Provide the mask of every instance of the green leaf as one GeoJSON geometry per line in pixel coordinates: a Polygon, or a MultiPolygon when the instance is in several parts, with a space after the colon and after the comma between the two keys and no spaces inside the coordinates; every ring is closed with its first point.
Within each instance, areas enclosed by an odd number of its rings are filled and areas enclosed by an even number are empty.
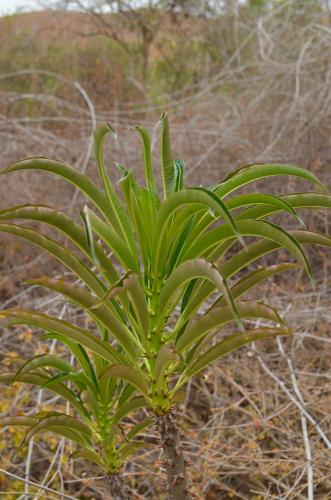
{"type": "Polygon", "coordinates": [[[98,295],[103,296],[105,288],[101,281],[97,277],[83,262],[83,261],[65,247],[54,240],[43,235],[39,232],[31,228],[13,224],[7,224],[3,222],[0,222],[0,232],[11,233],[24,239],[43,249],[65,265],[68,269],[74,273],[92,290],[98,295]]]}
{"type": "MultiPolygon", "coordinates": [[[[236,319],[231,309],[227,306],[221,306],[212,310],[199,318],[190,322],[189,323],[183,334],[176,343],[176,348],[181,354],[210,332],[215,331],[215,335],[219,329],[226,324],[236,319]]],[[[278,323],[282,323],[282,320],[275,309],[265,304],[252,301],[246,301],[242,302],[238,302],[236,305],[238,313],[241,318],[263,318],[278,323]]]]}
{"type": "MultiPolygon", "coordinates": [[[[301,246],[295,237],[290,233],[270,222],[262,220],[244,220],[236,222],[242,235],[253,236],[269,239],[276,242],[286,249],[295,256],[298,261],[304,268],[310,279],[312,275],[308,260],[301,246]]],[[[227,225],[223,225],[210,231],[192,246],[183,258],[192,259],[196,257],[207,253],[221,243],[231,238],[232,229],[227,225]]]]}
{"type": "MultiPolygon", "coordinates": [[[[250,193],[246,194],[239,195],[227,201],[226,205],[229,210],[232,210],[236,208],[242,208],[248,205],[262,205],[271,206],[277,210],[283,210],[289,213],[295,217],[299,221],[301,225],[305,226],[304,222],[300,218],[295,210],[289,202],[283,197],[279,197],[267,194],[257,193],[250,193]]],[[[241,218],[240,215],[235,219],[237,220],[241,218]]],[[[254,219],[257,217],[251,217],[254,219]]]]}
{"type": "MultiPolygon", "coordinates": [[[[227,280],[256,260],[265,255],[281,248],[283,245],[274,241],[263,239],[261,239],[249,245],[245,248],[237,252],[222,264],[222,273],[227,280]]],[[[288,232],[301,244],[312,244],[330,247],[331,245],[331,238],[323,234],[304,230],[297,230],[288,232]]],[[[213,285],[207,282],[204,282],[194,297],[191,298],[185,309],[185,316],[188,318],[196,309],[213,291],[213,285]]]]}
{"type": "Polygon", "coordinates": [[[118,184],[121,189],[124,199],[127,211],[129,214],[132,221],[133,219],[132,201],[131,198],[134,193],[137,198],[139,195],[139,188],[134,174],[130,169],[130,171],[125,167],[119,163],[115,163],[120,172],[122,176],[118,182],[118,184]]]}
{"type": "Polygon", "coordinates": [[[131,274],[128,270],[124,275],[119,278],[107,291],[104,296],[93,305],[90,309],[96,309],[101,306],[105,305],[111,308],[115,312],[116,312],[119,319],[125,323],[126,321],[126,317],[124,311],[128,312],[130,307],[129,303],[128,298],[125,294],[126,290],[124,286],[124,282],[125,278],[131,274]],[[123,305],[123,310],[116,300],[117,298],[123,305]],[[108,302],[110,299],[110,304],[108,302]]]}
{"type": "Polygon", "coordinates": [[[227,205],[212,191],[205,188],[199,187],[198,188],[194,188],[194,190],[199,190],[209,195],[219,206],[219,211],[218,211],[223,218],[226,223],[228,223],[231,228],[232,228],[233,232],[244,247],[244,242],[241,235],[235,220],[233,218],[227,207],[227,205]]]}
{"type": "Polygon", "coordinates": [[[86,388],[81,391],[79,395],[80,399],[84,405],[84,406],[96,419],[100,418],[100,411],[101,409],[96,396],[95,397],[95,392],[88,388],[86,388]]]}
{"type": "MultiPolygon", "coordinates": [[[[149,257],[150,249],[152,245],[154,222],[155,217],[156,219],[157,212],[153,212],[153,208],[151,200],[149,193],[145,188],[141,188],[139,194],[139,201],[137,198],[135,203],[132,203],[133,207],[136,206],[136,210],[138,210],[138,213],[135,218],[138,219],[137,215],[140,214],[140,221],[137,227],[139,230],[144,229],[146,244],[148,248],[145,254],[149,257]]],[[[136,198],[135,194],[131,193],[133,197],[136,198]]],[[[140,239],[141,240],[140,236],[138,236],[140,239]]]]}
{"type": "Polygon", "coordinates": [[[159,328],[167,314],[175,307],[175,306],[179,299],[182,288],[190,281],[199,277],[207,280],[212,283],[213,287],[222,292],[229,306],[238,320],[240,319],[225,280],[220,272],[214,265],[203,259],[194,259],[183,263],[174,271],[166,281],[160,292],[159,303],[158,322],[159,328]]]}
{"type": "MultiPolygon", "coordinates": [[[[134,438],[137,435],[143,430],[147,428],[147,427],[151,427],[154,422],[154,421],[153,417],[148,417],[146,418],[137,424],[131,429],[127,435],[127,438],[130,440],[134,438]]],[[[147,447],[149,443],[145,443],[146,445],[147,447]]]]}
{"type": "Polygon", "coordinates": [[[63,427],[79,435],[83,435],[85,437],[90,438],[92,434],[91,428],[79,420],[75,418],[68,415],[62,414],[52,416],[47,416],[43,418],[36,424],[27,432],[21,445],[29,442],[31,438],[39,432],[42,431],[52,430],[52,428],[61,428],[63,427]]]}
{"type": "Polygon", "coordinates": [[[25,170],[39,170],[55,174],[67,180],[85,194],[95,205],[111,224],[114,218],[112,209],[105,195],[86,175],[82,174],[77,170],[58,161],[50,160],[46,158],[31,158],[19,162],[6,168],[0,172],[0,175],[25,170]]]}
{"type": "Polygon", "coordinates": [[[98,355],[109,362],[112,363],[124,362],[124,361],[120,353],[115,350],[111,345],[99,339],[86,330],[85,330],[65,321],[38,312],[19,309],[8,309],[0,312],[0,317],[13,319],[16,324],[23,324],[38,327],[52,333],[54,332],[72,340],[91,350],[98,355]]]}
{"type": "MultiPolygon", "coordinates": [[[[259,240],[249,245],[243,251],[239,251],[231,257],[223,264],[222,269],[225,277],[229,278],[254,261],[263,256],[275,250],[277,250],[283,246],[281,242],[266,240],[259,240]]],[[[306,230],[295,230],[288,233],[301,244],[311,244],[331,247],[331,238],[323,234],[306,230]]]]}
{"type": "Polygon", "coordinates": [[[69,381],[74,383],[80,391],[84,390],[88,387],[93,391],[96,396],[97,394],[97,390],[92,381],[84,373],[73,371],[71,368],[71,371],[63,372],[57,374],[49,378],[45,383],[43,387],[47,389],[52,387],[55,384],[69,381]]]}
{"type": "MultiPolygon", "coordinates": [[[[222,200],[210,191],[199,188],[194,188],[190,189],[183,189],[170,195],[167,199],[161,206],[155,226],[153,246],[154,264],[154,275],[158,275],[158,270],[162,268],[162,262],[159,262],[162,248],[165,255],[164,245],[165,235],[169,232],[168,225],[171,216],[175,214],[177,210],[181,210],[187,205],[196,207],[196,211],[203,209],[208,210],[212,210],[215,215],[221,217],[228,222],[232,230],[232,234],[237,234],[237,238],[241,238],[240,234],[232,217],[222,200]]],[[[187,213],[188,218],[192,216],[192,210],[187,213]]]]}
{"type": "MultiPolygon", "coordinates": [[[[231,293],[234,299],[237,299],[249,290],[257,285],[275,274],[298,268],[298,264],[292,263],[281,263],[279,264],[275,264],[267,267],[255,270],[251,273],[240,280],[234,285],[231,288],[231,293]]],[[[225,303],[224,297],[221,297],[215,301],[207,312],[208,312],[217,305],[224,305],[225,303]]]]}
{"type": "Polygon", "coordinates": [[[124,380],[133,386],[144,396],[148,399],[148,380],[146,376],[142,370],[128,366],[118,365],[113,366],[109,367],[104,371],[103,376],[112,377],[116,377],[124,380]]]}
{"type": "Polygon", "coordinates": [[[179,358],[178,354],[175,348],[169,345],[163,344],[160,349],[158,353],[156,358],[155,367],[154,371],[155,377],[158,380],[164,376],[164,372],[168,366],[170,364],[174,362],[178,362],[179,358]]]}
{"type": "Polygon", "coordinates": [[[35,356],[24,363],[20,367],[16,374],[15,378],[13,382],[14,382],[16,378],[37,368],[49,366],[48,367],[56,368],[57,370],[64,371],[72,370],[72,366],[66,361],[55,355],[44,354],[35,356]]]}
{"type": "MultiPolygon", "coordinates": [[[[266,211],[272,213],[278,210],[282,210],[287,212],[294,216],[304,228],[306,226],[290,203],[285,197],[277,197],[269,194],[253,193],[249,193],[247,194],[239,195],[227,201],[226,205],[229,210],[246,207],[244,206],[255,204],[255,206],[246,210],[244,210],[235,217],[235,221],[248,218],[253,219],[259,218],[259,211],[261,212],[266,211]]],[[[192,218],[191,221],[194,222],[194,228],[186,238],[185,246],[183,243],[181,250],[181,255],[185,254],[187,248],[202,235],[214,221],[215,219],[211,214],[205,213],[198,221],[192,218]]]]}
{"type": "MultiPolygon", "coordinates": [[[[284,200],[288,203],[295,208],[307,208],[311,209],[324,208],[331,208],[331,196],[327,194],[316,193],[312,192],[306,193],[295,193],[284,195],[280,199],[284,200]]],[[[250,207],[239,214],[238,219],[254,219],[263,218],[267,216],[271,215],[279,211],[278,207],[267,204],[269,205],[262,205],[250,207]]]]}
{"type": "Polygon", "coordinates": [[[169,260],[168,273],[169,275],[173,270],[177,266],[181,259],[182,254],[186,244],[190,237],[192,232],[194,221],[194,217],[191,217],[187,222],[181,231],[179,231],[179,235],[175,243],[169,260]]]}
{"type": "Polygon", "coordinates": [[[90,257],[91,257],[93,262],[96,266],[100,266],[100,263],[96,254],[93,235],[89,213],[89,210],[86,204],[83,209],[80,213],[83,223],[85,227],[88,247],[90,257]]]}
{"type": "Polygon", "coordinates": [[[148,405],[145,398],[140,396],[138,396],[124,402],[123,404],[119,406],[112,419],[114,423],[117,423],[121,421],[126,416],[130,413],[138,409],[148,406],[148,405]]]}
{"type": "Polygon", "coordinates": [[[118,401],[118,405],[121,406],[127,401],[130,399],[133,394],[135,390],[135,388],[130,384],[125,384],[121,393],[118,401]]]}
{"type": "MultiPolygon", "coordinates": [[[[135,128],[139,133],[143,141],[143,151],[144,167],[146,183],[146,186],[149,192],[153,199],[153,200],[157,201],[157,190],[153,170],[152,164],[151,145],[149,136],[145,128],[140,126],[136,126],[135,128]]],[[[156,206],[157,209],[159,201],[156,206]]]]}
{"type": "Polygon", "coordinates": [[[137,238],[140,248],[140,253],[143,259],[144,266],[147,270],[149,263],[150,245],[149,241],[152,237],[155,217],[157,212],[157,208],[153,200],[148,191],[139,187],[133,174],[120,165],[118,166],[123,174],[123,176],[119,183],[123,193],[127,209],[130,215],[131,220],[134,227],[137,238]]]}
{"type": "MultiPolygon", "coordinates": [[[[47,224],[57,229],[67,236],[90,260],[92,260],[87,240],[83,229],[71,219],[64,214],[47,206],[35,205],[23,205],[0,211],[0,220],[20,219],[31,220],[36,220],[47,224]]],[[[99,263],[98,268],[107,279],[111,283],[117,280],[118,275],[110,259],[106,255],[97,244],[94,248],[96,255],[96,261],[99,263]]]]}
{"type": "Polygon", "coordinates": [[[186,373],[188,377],[191,377],[218,359],[233,351],[234,351],[245,345],[254,341],[270,338],[281,335],[287,335],[291,333],[290,331],[279,328],[265,328],[263,329],[259,329],[248,331],[244,333],[236,333],[231,335],[206,351],[204,354],[197,359],[195,359],[188,365],[186,373]]]}
{"type": "Polygon", "coordinates": [[[50,278],[38,278],[40,279],[31,280],[30,283],[44,287],[62,294],[72,300],[80,306],[93,318],[101,322],[105,328],[110,330],[113,336],[119,343],[127,354],[134,360],[137,358],[136,346],[139,346],[138,342],[124,323],[120,322],[116,316],[110,311],[108,307],[97,302],[99,301],[91,295],[88,291],[78,286],[62,280],[50,278]]]}
{"type": "Polygon", "coordinates": [[[135,453],[139,450],[152,446],[151,444],[143,441],[134,441],[124,444],[120,449],[120,455],[122,460],[126,460],[128,456],[129,456],[135,453]]]}
{"type": "Polygon", "coordinates": [[[35,417],[31,417],[19,416],[17,417],[1,417],[0,420],[0,427],[15,426],[23,426],[30,427],[38,423],[39,419],[35,417]]]}
{"type": "Polygon", "coordinates": [[[162,132],[161,149],[162,177],[163,183],[164,199],[166,199],[170,193],[174,192],[174,164],[172,156],[170,141],[169,124],[167,115],[164,112],[160,120],[162,124],[162,132]]]}
{"type": "Polygon", "coordinates": [[[303,178],[323,188],[324,190],[325,186],[318,180],[318,178],[308,171],[298,167],[285,164],[278,164],[253,164],[247,165],[231,173],[220,183],[214,189],[218,196],[223,198],[235,190],[242,187],[247,184],[266,177],[279,176],[294,176],[303,178]]]}
{"type": "Polygon", "coordinates": [[[62,343],[67,346],[72,355],[74,356],[84,372],[89,379],[93,381],[95,385],[97,385],[97,381],[94,369],[92,364],[85,350],[81,345],[74,342],[68,338],[58,334],[53,333],[51,334],[43,334],[41,339],[54,339],[58,340],[62,343]]]}
{"type": "Polygon", "coordinates": [[[131,191],[130,195],[132,210],[132,218],[135,226],[136,234],[138,238],[143,262],[145,269],[149,269],[150,265],[150,241],[154,233],[153,229],[155,224],[150,225],[151,223],[151,219],[148,223],[148,220],[152,214],[147,212],[146,214],[146,206],[144,196],[141,189],[138,197],[135,192],[131,191]],[[145,220],[146,215],[148,216],[147,220],[145,220]]]}
{"type": "Polygon", "coordinates": [[[106,466],[99,454],[91,450],[81,449],[79,449],[71,454],[70,457],[72,459],[85,459],[91,461],[101,467],[101,468],[105,468],[106,466]]]}
{"type": "Polygon", "coordinates": [[[140,283],[138,275],[131,275],[124,280],[124,285],[127,290],[130,297],[133,308],[138,322],[139,328],[143,342],[146,346],[148,345],[147,341],[147,337],[149,332],[150,325],[149,324],[149,313],[148,309],[145,295],[140,283]]]}
{"type": "MultiPolygon", "coordinates": [[[[29,373],[22,375],[18,376],[14,373],[5,373],[0,375],[0,383],[10,384],[14,382],[14,378],[16,382],[31,384],[36,386],[43,387],[45,382],[49,378],[40,374],[34,373],[29,373]]],[[[85,414],[85,410],[83,406],[79,400],[72,391],[63,384],[55,384],[49,389],[53,392],[59,395],[69,402],[73,407],[77,409],[80,414],[84,416],[85,414]]]]}
{"type": "Polygon", "coordinates": [[[181,361],[180,360],[179,356],[175,348],[169,345],[163,344],[159,350],[156,358],[155,365],[154,373],[156,381],[157,387],[157,391],[160,391],[163,387],[166,388],[167,384],[165,376],[166,369],[173,363],[181,361]]]}
{"type": "Polygon", "coordinates": [[[125,240],[130,250],[135,257],[137,256],[132,229],[129,219],[113,186],[105,166],[103,156],[103,144],[107,134],[110,133],[114,135],[116,134],[109,123],[103,123],[94,131],[95,149],[95,154],[100,176],[104,185],[106,193],[116,219],[116,225],[120,230],[122,236],[125,240]]]}
{"type": "MultiPolygon", "coordinates": [[[[82,447],[86,447],[89,448],[93,446],[91,439],[81,433],[63,426],[49,426],[51,427],[46,427],[37,432],[49,432],[54,433],[77,444],[82,447]]],[[[21,447],[23,444],[21,442],[21,447]]]]}
{"type": "MultiPolygon", "coordinates": [[[[196,278],[192,280],[191,280],[186,288],[186,289],[181,302],[181,313],[182,315],[186,308],[190,303],[190,297],[191,297],[195,287],[199,280],[196,278]]],[[[214,285],[209,282],[207,283],[211,291],[214,289],[214,285]]]]}
{"type": "Polygon", "coordinates": [[[131,270],[135,272],[139,272],[139,263],[132,253],[130,249],[122,239],[117,235],[115,231],[111,228],[95,214],[91,211],[87,209],[88,214],[92,230],[103,240],[114,253],[116,257],[122,264],[125,268],[131,270]]]}
{"type": "Polygon", "coordinates": [[[184,179],[183,181],[184,175],[184,169],[185,165],[183,160],[181,159],[177,159],[175,160],[174,161],[174,175],[175,191],[179,191],[179,190],[183,189],[184,183],[184,179]]]}

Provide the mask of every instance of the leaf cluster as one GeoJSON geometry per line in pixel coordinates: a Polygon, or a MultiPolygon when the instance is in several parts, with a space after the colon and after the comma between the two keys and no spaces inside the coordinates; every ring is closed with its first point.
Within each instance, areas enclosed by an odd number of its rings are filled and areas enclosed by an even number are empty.
{"type": "Polygon", "coordinates": [[[27,427],[25,442],[39,432],[52,431],[73,441],[80,447],[74,456],[90,459],[109,472],[117,472],[128,456],[147,444],[138,435],[154,421],[150,416],[131,426],[131,414],[140,408],[147,408],[157,415],[166,414],[181,398],[181,390],[188,380],[225,355],[251,342],[290,333],[275,309],[267,303],[245,299],[245,294],[276,274],[301,266],[312,281],[311,267],[304,248],[308,243],[331,247],[331,237],[307,230],[297,211],[302,208],[317,209],[331,206],[331,196],[322,192],[292,193],[280,196],[257,192],[238,194],[239,189],[261,179],[271,179],[275,176],[292,176],[304,179],[321,189],[325,188],[311,172],[285,164],[251,164],[233,172],[218,184],[210,187],[184,187],[184,161],[173,157],[167,116],[163,115],[161,150],[162,192],[158,190],[154,175],[150,138],[143,127],[135,127],[142,140],[145,186],[139,185],[133,172],[122,165],[116,165],[122,176],[118,184],[121,194],[115,189],[104,160],[103,145],[108,134],[115,135],[112,126],[103,123],[95,132],[95,155],[102,184],[101,189],[88,177],[62,162],[41,158],[28,159],[6,168],[1,175],[32,169],[51,173],[61,177],[81,191],[88,200],[81,213],[81,223],[76,222],[65,214],[47,206],[23,205],[0,211],[0,231],[13,234],[30,242],[60,261],[74,277],[76,282],[46,276],[30,282],[60,294],[83,310],[90,320],[90,329],[38,312],[19,309],[2,310],[0,317],[41,330],[45,339],[55,339],[66,346],[74,362],[70,363],[58,356],[47,354],[29,359],[20,366],[17,372],[0,375],[2,383],[22,382],[46,388],[58,394],[69,403],[75,415],[52,412],[36,414],[32,417],[11,417],[2,420],[2,425],[22,425],[27,427]],[[251,264],[282,248],[295,260],[250,270],[251,264]],[[71,248],[26,224],[35,220],[51,227],[71,241],[71,248]],[[268,219],[276,213],[287,213],[297,222],[299,229],[288,231],[268,219]],[[235,326],[233,333],[218,338],[217,334],[230,322],[235,326]],[[247,328],[247,320],[261,320],[270,327],[247,328]],[[15,224],[14,220],[23,220],[25,224],[15,224]]]}

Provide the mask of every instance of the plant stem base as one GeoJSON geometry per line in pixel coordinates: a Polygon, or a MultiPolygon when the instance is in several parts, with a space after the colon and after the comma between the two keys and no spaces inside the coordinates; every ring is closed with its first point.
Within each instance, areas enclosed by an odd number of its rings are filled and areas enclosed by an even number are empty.
{"type": "Polygon", "coordinates": [[[121,474],[110,474],[107,478],[107,484],[108,488],[107,488],[110,495],[109,497],[113,500],[127,500],[131,498],[130,492],[121,474]]]}
{"type": "Polygon", "coordinates": [[[167,474],[170,497],[174,500],[191,500],[192,498],[188,490],[188,481],[186,471],[186,466],[183,452],[180,441],[180,435],[177,423],[176,415],[172,412],[170,412],[165,414],[157,416],[157,428],[161,438],[165,459],[165,467],[167,474]]]}

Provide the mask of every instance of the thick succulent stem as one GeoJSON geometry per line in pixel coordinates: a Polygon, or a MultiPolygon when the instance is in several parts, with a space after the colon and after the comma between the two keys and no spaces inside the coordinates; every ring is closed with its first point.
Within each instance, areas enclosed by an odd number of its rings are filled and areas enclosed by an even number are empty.
{"type": "Polygon", "coordinates": [[[188,480],[186,472],[186,466],[183,452],[180,441],[180,435],[175,414],[170,412],[165,414],[157,416],[157,427],[160,434],[165,458],[165,467],[167,474],[169,493],[171,499],[176,500],[192,500],[188,490],[188,480]]]}
{"type": "Polygon", "coordinates": [[[131,495],[129,489],[124,480],[121,474],[117,473],[118,474],[114,473],[107,476],[107,487],[109,494],[109,498],[113,500],[127,500],[131,498],[131,495]]]}

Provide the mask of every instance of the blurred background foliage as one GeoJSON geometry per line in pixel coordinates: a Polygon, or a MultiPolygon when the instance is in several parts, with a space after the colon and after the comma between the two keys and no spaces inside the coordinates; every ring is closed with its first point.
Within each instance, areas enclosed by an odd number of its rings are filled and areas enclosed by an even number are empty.
{"type": "MultiPolygon", "coordinates": [[[[219,73],[226,64],[239,68],[238,85],[245,74],[253,70],[258,54],[263,57],[257,24],[264,20],[263,32],[272,25],[272,32],[284,23],[289,29],[286,37],[266,40],[267,51],[273,43],[277,43],[277,49],[284,57],[278,64],[289,64],[299,55],[302,48],[301,40],[295,43],[298,31],[305,30],[308,39],[316,43],[320,35],[312,28],[314,20],[327,30],[330,23],[330,13],[327,1],[305,0],[288,2],[281,0],[218,1],[202,0],[157,0],[146,2],[103,0],[99,1],[61,0],[52,4],[54,9],[2,17],[0,23],[0,38],[1,42],[0,73],[14,72],[26,68],[60,72],[62,77],[79,81],[86,89],[96,105],[125,107],[129,104],[138,106],[142,99],[149,99],[151,103],[165,103],[175,93],[189,95],[219,73]]],[[[22,92],[38,91],[41,87],[50,92],[56,91],[55,82],[51,79],[42,81],[19,78],[2,83],[2,87],[9,90],[14,87],[22,92]]],[[[325,64],[329,60],[325,52],[325,64]]],[[[216,88],[215,91],[231,90],[216,88]]]]}

